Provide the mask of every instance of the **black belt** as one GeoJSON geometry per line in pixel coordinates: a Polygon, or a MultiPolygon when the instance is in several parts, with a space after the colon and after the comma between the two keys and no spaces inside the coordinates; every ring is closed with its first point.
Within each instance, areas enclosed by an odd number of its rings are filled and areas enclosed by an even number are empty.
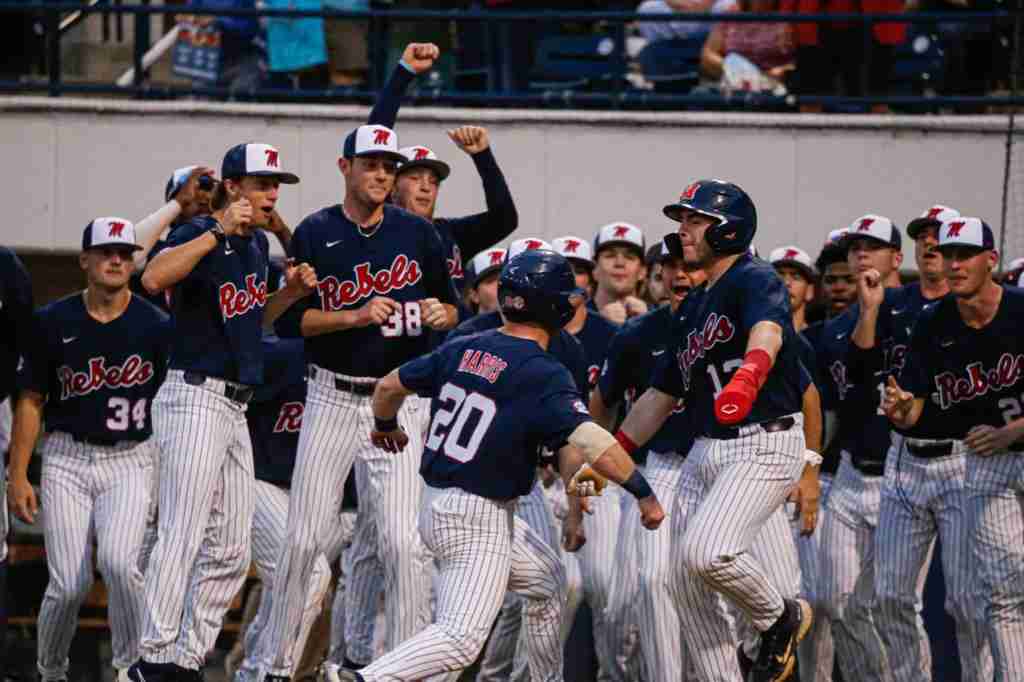
{"type": "MultiPolygon", "coordinates": [[[[795,425],[796,421],[793,417],[788,416],[756,424],[759,427],[766,433],[774,433],[787,431],[795,425]]],[[[737,427],[723,428],[712,437],[714,438],[724,440],[738,439],[741,435],[741,430],[747,426],[743,427],[737,427]]]]}
{"type": "MultiPolygon", "coordinates": [[[[246,404],[250,402],[254,393],[254,387],[221,379],[224,383],[224,396],[237,403],[246,404]]],[[[198,372],[190,371],[186,371],[183,378],[186,383],[196,386],[200,386],[206,383],[207,379],[213,378],[198,372]]]]}
{"type": "Polygon", "coordinates": [[[851,463],[857,470],[866,475],[871,476],[880,476],[884,475],[885,468],[885,464],[884,460],[880,461],[876,460],[860,460],[851,456],[851,463]]]}
{"type": "Polygon", "coordinates": [[[953,451],[953,441],[940,442],[924,444],[906,442],[907,451],[915,456],[923,458],[936,458],[950,455],[953,451]]]}
{"type": "Polygon", "coordinates": [[[123,439],[109,438],[82,435],[78,434],[69,434],[74,442],[107,447],[111,447],[121,443],[123,439]]]}
{"type": "MultiPolygon", "coordinates": [[[[336,390],[347,392],[362,396],[372,396],[377,385],[377,381],[375,380],[368,383],[360,382],[334,375],[333,380],[336,390]]],[[[308,369],[308,376],[314,380],[316,377],[317,368],[310,366],[308,369]]]]}

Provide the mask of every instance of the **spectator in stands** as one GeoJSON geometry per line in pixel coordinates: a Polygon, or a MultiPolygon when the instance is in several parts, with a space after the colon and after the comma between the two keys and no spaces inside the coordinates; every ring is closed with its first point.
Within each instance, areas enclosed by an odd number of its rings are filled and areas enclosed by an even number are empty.
{"type": "MultiPolygon", "coordinates": [[[[214,26],[221,31],[221,76],[217,85],[235,90],[250,90],[259,87],[266,77],[265,41],[258,17],[186,14],[177,16],[179,21],[186,21],[201,27],[214,26]]],[[[203,9],[250,9],[256,7],[256,0],[189,0],[188,6],[193,12],[203,9]]]]}
{"type": "MultiPolygon", "coordinates": [[[[706,37],[714,23],[709,22],[681,21],[660,22],[639,22],[638,27],[640,35],[649,41],[698,39],[706,37]]],[[[644,0],[636,9],[637,13],[649,14],[694,13],[705,12],[716,14],[729,11],[735,7],[736,0],[644,0]]]]}
{"type": "MultiPolygon", "coordinates": [[[[795,69],[796,44],[792,25],[780,22],[735,22],[723,21],[716,24],[706,39],[701,56],[701,68],[705,75],[713,79],[722,79],[726,72],[726,58],[731,55],[737,55],[751,64],[773,83],[782,83],[789,73],[795,69]]],[[[778,0],[739,0],[732,12],[748,12],[759,13],[779,11],[778,0]]],[[[748,89],[771,89],[753,83],[748,89]]]]}
{"type": "MultiPolygon", "coordinates": [[[[354,87],[365,83],[369,67],[368,48],[369,21],[350,19],[325,19],[324,28],[328,57],[329,79],[332,86],[339,87],[354,87]]],[[[369,0],[323,0],[324,9],[331,9],[341,11],[366,11],[370,9],[369,0]]]]}

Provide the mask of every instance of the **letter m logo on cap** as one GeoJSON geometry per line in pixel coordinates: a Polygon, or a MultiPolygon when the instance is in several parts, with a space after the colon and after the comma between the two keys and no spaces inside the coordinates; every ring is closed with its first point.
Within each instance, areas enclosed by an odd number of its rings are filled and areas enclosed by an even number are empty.
{"type": "MultiPolygon", "coordinates": [[[[388,144],[391,132],[388,130],[378,128],[374,132],[373,144],[378,145],[384,145],[388,144]]],[[[417,158],[421,158],[418,155],[417,158]]]]}
{"type": "Polygon", "coordinates": [[[947,233],[947,238],[956,238],[960,237],[961,231],[965,225],[965,221],[956,221],[948,224],[947,233]]]}
{"type": "Polygon", "coordinates": [[[925,217],[933,220],[937,218],[939,214],[946,210],[941,206],[937,206],[930,208],[925,217]]]}
{"type": "Polygon", "coordinates": [[[490,252],[490,265],[500,265],[504,258],[505,253],[504,250],[498,249],[490,252]]]}
{"type": "Polygon", "coordinates": [[[424,147],[417,147],[415,150],[414,160],[421,160],[427,158],[430,153],[430,150],[424,147]]]}
{"type": "Polygon", "coordinates": [[[525,244],[525,250],[533,250],[542,248],[545,245],[541,241],[534,239],[528,239],[525,244]]]}
{"type": "Polygon", "coordinates": [[[785,251],[783,255],[783,260],[796,260],[800,256],[800,252],[796,249],[790,248],[785,251]]]}
{"type": "Polygon", "coordinates": [[[871,226],[876,221],[872,218],[863,218],[859,223],[857,229],[858,232],[866,232],[870,231],[871,226]]]}
{"type": "Polygon", "coordinates": [[[125,227],[125,223],[119,221],[109,222],[108,238],[123,238],[123,231],[125,227]]]}
{"type": "Polygon", "coordinates": [[[571,239],[565,240],[564,248],[567,253],[576,253],[581,243],[577,240],[571,239]]]}
{"type": "Polygon", "coordinates": [[[615,227],[613,233],[613,237],[618,239],[625,238],[629,233],[629,227],[621,225],[615,227]]]}
{"type": "Polygon", "coordinates": [[[269,148],[264,150],[266,157],[266,167],[279,168],[279,154],[278,150],[269,148]]]}

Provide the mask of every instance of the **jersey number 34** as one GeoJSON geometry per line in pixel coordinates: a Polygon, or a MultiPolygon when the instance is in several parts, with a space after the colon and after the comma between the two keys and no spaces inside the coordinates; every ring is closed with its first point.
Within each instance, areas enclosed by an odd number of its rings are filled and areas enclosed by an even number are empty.
{"type": "Polygon", "coordinates": [[[473,459],[496,413],[496,405],[492,399],[475,392],[467,393],[463,388],[451,383],[446,383],[442,388],[438,397],[440,405],[431,422],[426,448],[433,450],[459,462],[467,462],[473,459]],[[467,434],[463,433],[470,425],[472,430],[467,434]]]}

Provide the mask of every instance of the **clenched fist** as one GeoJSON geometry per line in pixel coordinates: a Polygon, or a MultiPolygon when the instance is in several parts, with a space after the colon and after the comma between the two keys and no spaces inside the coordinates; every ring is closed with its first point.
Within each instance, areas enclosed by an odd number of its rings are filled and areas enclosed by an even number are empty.
{"type": "Polygon", "coordinates": [[[463,151],[472,155],[488,149],[489,145],[488,131],[485,127],[466,125],[448,131],[449,138],[463,151]]]}
{"type": "Polygon", "coordinates": [[[437,45],[430,43],[409,43],[403,52],[401,59],[407,65],[417,74],[421,74],[429,70],[440,55],[440,50],[437,45]]]}

